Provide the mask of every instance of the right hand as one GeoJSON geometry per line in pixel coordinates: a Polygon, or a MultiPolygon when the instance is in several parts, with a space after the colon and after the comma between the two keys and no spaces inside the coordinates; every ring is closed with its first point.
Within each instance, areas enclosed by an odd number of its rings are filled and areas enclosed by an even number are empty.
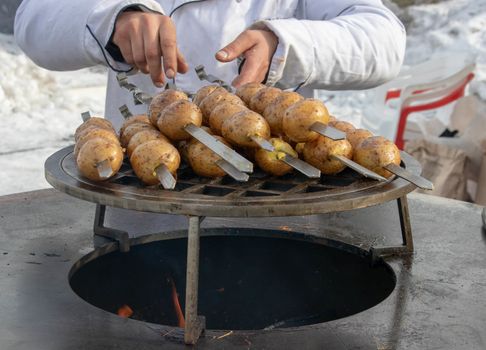
{"type": "Polygon", "coordinates": [[[158,14],[133,11],[128,11],[120,14],[115,24],[115,31],[113,37],[113,42],[119,47],[125,62],[136,67],[145,74],[150,74],[152,80],[156,86],[161,87],[165,83],[164,72],[167,78],[171,79],[175,77],[176,72],[185,73],[188,71],[188,66],[183,56],[178,49],[176,41],[176,30],[173,21],[167,16],[158,14]],[[162,69],[161,56],[163,61],[163,67],[162,69]]]}

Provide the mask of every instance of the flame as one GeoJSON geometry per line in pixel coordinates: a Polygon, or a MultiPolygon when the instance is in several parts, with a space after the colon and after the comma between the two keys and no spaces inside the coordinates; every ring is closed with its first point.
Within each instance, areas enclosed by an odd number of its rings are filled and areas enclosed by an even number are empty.
{"type": "Polygon", "coordinates": [[[172,291],[172,300],[177,318],[178,322],[178,327],[183,328],[185,327],[185,321],[184,317],[179,301],[178,295],[175,284],[172,278],[170,278],[169,277],[172,291]]]}
{"type": "Polygon", "coordinates": [[[133,311],[129,306],[125,304],[119,308],[117,312],[118,316],[125,318],[129,318],[133,313],[133,311]]]}

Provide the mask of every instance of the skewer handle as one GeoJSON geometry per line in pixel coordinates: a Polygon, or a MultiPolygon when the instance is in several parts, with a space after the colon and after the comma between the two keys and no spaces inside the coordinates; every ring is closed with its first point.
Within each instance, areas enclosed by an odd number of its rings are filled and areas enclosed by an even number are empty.
{"type": "Polygon", "coordinates": [[[217,84],[224,88],[230,92],[232,92],[233,88],[229,84],[222,80],[212,75],[208,75],[205,71],[205,69],[204,65],[198,65],[195,69],[196,73],[201,81],[204,80],[217,84]]]}
{"type": "Polygon", "coordinates": [[[91,115],[89,111],[88,111],[81,113],[81,115],[83,122],[85,122],[91,118],[91,115]]]}
{"type": "Polygon", "coordinates": [[[155,170],[157,176],[159,180],[159,181],[164,188],[165,189],[174,189],[176,185],[176,180],[165,165],[161,163],[155,170]]]}
{"type": "Polygon", "coordinates": [[[287,154],[282,160],[284,162],[293,168],[310,178],[320,178],[321,174],[321,171],[313,166],[305,162],[300,159],[287,154]]]}
{"type": "Polygon", "coordinates": [[[343,156],[339,155],[331,155],[331,158],[335,159],[340,161],[352,169],[364,176],[370,178],[380,181],[387,181],[387,179],[370,170],[351,160],[343,156]]]}
{"type": "Polygon", "coordinates": [[[247,182],[249,178],[249,175],[245,173],[241,172],[232,165],[226,161],[222,159],[221,159],[216,162],[216,165],[219,167],[235,180],[241,182],[247,182]]]}
{"type": "Polygon", "coordinates": [[[253,169],[253,164],[249,161],[240,155],[232,149],[216,139],[211,135],[199,127],[191,123],[187,125],[183,129],[196,139],[233,166],[240,171],[252,173],[253,169]]]}
{"type": "Polygon", "coordinates": [[[405,169],[395,164],[392,163],[384,166],[384,168],[397,176],[409,182],[422,189],[427,190],[433,190],[434,186],[432,182],[420,176],[411,173],[405,169]]]}
{"type": "Polygon", "coordinates": [[[346,134],[343,132],[337,129],[324,124],[320,122],[315,122],[310,128],[311,130],[316,132],[324,136],[336,141],[337,140],[341,140],[346,138],[346,134]]]}
{"type": "Polygon", "coordinates": [[[127,106],[125,104],[120,107],[119,106],[119,110],[122,115],[125,119],[127,119],[133,116],[133,115],[127,106]]]}
{"type": "Polygon", "coordinates": [[[269,152],[274,152],[275,150],[274,146],[267,140],[259,136],[250,136],[251,140],[256,143],[259,147],[269,152]]]}

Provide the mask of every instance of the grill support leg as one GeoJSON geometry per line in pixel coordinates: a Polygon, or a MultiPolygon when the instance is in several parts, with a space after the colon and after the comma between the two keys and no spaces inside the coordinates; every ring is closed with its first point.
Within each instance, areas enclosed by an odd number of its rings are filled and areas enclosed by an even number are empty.
{"type": "Polygon", "coordinates": [[[408,203],[406,195],[397,199],[398,208],[401,231],[403,243],[401,246],[399,246],[371,247],[370,252],[372,262],[376,262],[378,258],[385,256],[400,255],[404,255],[413,254],[414,250],[412,231],[408,206],[408,203]]]}
{"type": "Polygon", "coordinates": [[[198,316],[197,310],[198,306],[198,290],[199,268],[200,233],[200,224],[203,218],[195,216],[190,216],[189,221],[187,255],[186,288],[185,311],[185,323],[184,342],[187,344],[192,345],[196,344],[200,336],[204,332],[205,326],[205,320],[204,316],[198,316]]]}
{"type": "MultiPolygon", "coordinates": [[[[129,237],[128,233],[124,231],[105,227],[104,222],[106,209],[105,205],[96,204],[96,209],[94,223],[93,227],[94,237],[99,236],[112,241],[117,241],[119,244],[119,248],[121,252],[128,252],[130,248],[129,237]]],[[[97,246],[96,244],[93,245],[97,246]]]]}

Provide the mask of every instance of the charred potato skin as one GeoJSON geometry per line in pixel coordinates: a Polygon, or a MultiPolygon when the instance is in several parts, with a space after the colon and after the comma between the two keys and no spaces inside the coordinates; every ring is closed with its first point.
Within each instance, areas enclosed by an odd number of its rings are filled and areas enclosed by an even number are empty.
{"type": "Polygon", "coordinates": [[[185,131],[184,127],[191,123],[199,127],[202,123],[202,113],[198,106],[191,102],[186,100],[179,100],[166,107],[161,113],[157,123],[158,129],[168,138],[173,141],[180,141],[188,139],[192,137],[185,131]]]}
{"type": "Polygon", "coordinates": [[[78,169],[83,176],[93,181],[101,181],[106,180],[99,177],[99,174],[96,165],[101,162],[108,159],[112,170],[113,171],[112,176],[118,172],[123,162],[123,151],[119,144],[114,142],[113,141],[98,137],[99,138],[93,138],[86,141],[79,151],[78,157],[76,158],[76,162],[78,169]]]}
{"type": "Polygon", "coordinates": [[[77,141],[81,136],[84,131],[89,128],[93,129],[96,128],[101,128],[112,131],[113,133],[117,133],[116,132],[111,122],[106,119],[98,117],[91,117],[77,128],[74,135],[75,141],[77,141]]]}
{"type": "Polygon", "coordinates": [[[136,148],[137,147],[142,144],[149,141],[159,139],[169,142],[169,140],[162,134],[159,131],[150,129],[140,131],[133,135],[128,144],[126,148],[128,157],[132,157],[131,156],[136,148]]]}
{"type": "Polygon", "coordinates": [[[102,128],[96,128],[92,129],[88,128],[81,135],[77,141],[74,148],[74,159],[77,159],[80,150],[85,143],[89,140],[95,138],[102,138],[115,143],[119,145],[119,139],[113,131],[102,128]]]}
{"type": "Polygon", "coordinates": [[[401,160],[400,156],[400,152],[397,146],[391,141],[381,136],[375,136],[364,139],[354,151],[353,160],[359,164],[380,175],[387,178],[391,177],[393,174],[383,168],[385,166],[391,163],[398,165],[400,165],[401,160]]]}
{"type": "Polygon", "coordinates": [[[338,160],[331,159],[331,155],[340,155],[352,160],[353,152],[351,144],[346,140],[341,140],[335,141],[319,135],[319,137],[312,141],[305,143],[303,150],[303,156],[305,161],[319,169],[324,175],[334,175],[344,170],[346,166],[338,160]]]}
{"type": "Polygon", "coordinates": [[[247,107],[241,104],[235,104],[230,102],[226,102],[221,104],[214,108],[210,115],[209,120],[209,126],[214,133],[221,136],[222,130],[222,126],[225,120],[229,118],[233,115],[242,111],[247,110],[247,107]]]}
{"type": "Polygon", "coordinates": [[[152,100],[149,106],[148,112],[150,121],[151,121],[152,125],[157,126],[157,121],[159,117],[161,112],[169,105],[178,100],[189,100],[188,96],[183,92],[178,90],[168,89],[155,96],[152,100]]]}
{"type": "Polygon", "coordinates": [[[283,118],[287,109],[292,105],[304,99],[299,93],[293,92],[281,92],[279,96],[271,103],[264,109],[263,115],[265,119],[266,119],[270,126],[272,135],[275,136],[280,137],[285,135],[282,125],[283,118]]]}
{"type": "Polygon", "coordinates": [[[238,146],[245,147],[258,147],[251,139],[250,136],[258,136],[266,139],[270,139],[270,128],[267,122],[262,116],[255,112],[249,110],[237,113],[224,121],[222,127],[222,136],[231,143],[238,146]]]}
{"type": "Polygon", "coordinates": [[[251,109],[260,114],[262,114],[267,106],[271,104],[282,92],[282,90],[274,87],[266,87],[261,89],[254,94],[250,101],[249,105],[251,109]]]}
{"type": "Polygon", "coordinates": [[[266,86],[260,83],[248,83],[238,88],[235,93],[245,104],[249,106],[251,100],[256,93],[260,90],[266,87],[266,86]]]}
{"type": "Polygon", "coordinates": [[[357,129],[346,132],[346,137],[347,139],[351,144],[353,148],[354,149],[358,148],[360,143],[364,140],[368,138],[373,136],[373,135],[370,131],[363,129],[357,129]]]}
{"type": "Polygon", "coordinates": [[[218,89],[218,85],[207,85],[205,86],[204,86],[198,90],[193,98],[193,103],[199,106],[203,99],[213,92],[217,87],[218,89]]]}
{"type": "MultiPolygon", "coordinates": [[[[222,159],[220,157],[200,142],[196,141],[188,144],[187,147],[187,156],[188,162],[193,170],[197,175],[205,177],[214,178],[225,176],[227,174],[215,163],[222,159]]],[[[227,142],[223,138],[219,136],[215,136],[216,139],[229,146],[227,142]]]]}
{"type": "Polygon", "coordinates": [[[297,152],[291,147],[291,145],[278,138],[273,138],[268,141],[274,146],[275,150],[274,152],[270,152],[263,149],[257,149],[255,153],[255,160],[259,167],[265,172],[275,176],[282,176],[292,171],[294,169],[288,165],[278,158],[284,155],[280,153],[285,153],[297,158],[298,156],[297,152]]]}
{"type": "Polygon", "coordinates": [[[314,99],[305,99],[290,106],[286,111],[282,122],[282,126],[285,133],[291,140],[298,143],[301,142],[307,142],[315,140],[320,135],[317,133],[309,129],[315,122],[320,122],[324,124],[327,124],[329,120],[329,114],[324,104],[320,100],[314,99]]]}
{"type": "Polygon", "coordinates": [[[124,131],[120,136],[120,142],[122,146],[122,147],[126,148],[131,138],[137,133],[143,130],[158,130],[150,124],[142,123],[136,122],[138,123],[133,123],[127,126],[124,131]]]}
{"type": "Polygon", "coordinates": [[[163,163],[174,176],[180,164],[180,155],[176,148],[166,141],[160,140],[151,140],[140,145],[135,149],[130,159],[134,172],[141,181],[147,185],[154,185],[160,183],[154,170],[163,163]]]}

